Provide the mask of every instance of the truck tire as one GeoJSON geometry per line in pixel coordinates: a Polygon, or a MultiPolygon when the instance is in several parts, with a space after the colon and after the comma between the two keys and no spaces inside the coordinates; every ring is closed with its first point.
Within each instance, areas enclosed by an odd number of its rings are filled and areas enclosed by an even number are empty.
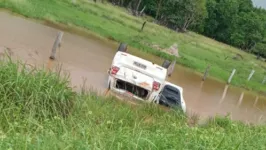
{"type": "Polygon", "coordinates": [[[164,67],[165,69],[169,69],[168,68],[171,64],[171,62],[167,60],[165,60],[162,65],[162,67],[164,67]]]}
{"type": "Polygon", "coordinates": [[[118,47],[117,51],[126,52],[127,52],[127,44],[124,43],[120,43],[119,47],[118,47]]]}

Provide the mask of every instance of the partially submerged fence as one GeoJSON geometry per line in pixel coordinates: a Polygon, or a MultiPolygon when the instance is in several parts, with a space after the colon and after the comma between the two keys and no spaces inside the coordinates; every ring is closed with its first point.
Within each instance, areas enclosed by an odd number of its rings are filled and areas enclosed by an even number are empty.
{"type": "MultiPolygon", "coordinates": [[[[260,83],[261,84],[265,84],[266,82],[266,75],[259,73],[257,75],[255,69],[250,69],[250,71],[244,70],[244,71],[240,69],[238,70],[237,68],[233,68],[230,72],[230,70],[227,70],[228,77],[227,80],[227,84],[230,84],[236,80],[238,81],[236,82],[243,81],[243,84],[246,84],[251,81],[254,82],[260,83]],[[254,77],[256,78],[253,78],[254,77]]],[[[206,68],[204,73],[202,77],[202,80],[205,81],[210,73],[209,72],[211,71],[211,67],[209,64],[206,68]]]]}

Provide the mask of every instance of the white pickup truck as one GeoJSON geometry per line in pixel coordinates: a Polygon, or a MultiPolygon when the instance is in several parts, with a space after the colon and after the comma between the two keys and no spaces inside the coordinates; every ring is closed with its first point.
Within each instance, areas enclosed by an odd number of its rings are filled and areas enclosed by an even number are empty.
{"type": "Polygon", "coordinates": [[[115,55],[109,72],[108,83],[108,88],[112,91],[120,94],[129,96],[135,99],[150,102],[156,103],[168,107],[177,107],[181,108],[186,113],[186,105],[183,96],[183,89],[180,87],[166,81],[167,75],[167,69],[161,66],[155,64],[151,62],[122,51],[118,51],[115,55]]]}

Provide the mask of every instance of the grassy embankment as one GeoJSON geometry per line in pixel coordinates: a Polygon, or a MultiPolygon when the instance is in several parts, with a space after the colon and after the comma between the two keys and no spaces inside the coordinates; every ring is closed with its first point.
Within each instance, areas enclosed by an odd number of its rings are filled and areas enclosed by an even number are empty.
{"type": "Polygon", "coordinates": [[[30,149],[34,150],[39,149],[128,149],[210,149],[249,149],[266,150],[266,126],[253,126],[231,121],[232,120],[218,118],[210,120],[207,123],[200,125],[195,124],[196,121],[185,116],[173,110],[168,112],[164,111],[158,107],[151,105],[142,105],[138,107],[131,106],[112,97],[102,97],[93,92],[87,92],[75,93],[68,86],[68,78],[60,78],[58,73],[46,72],[45,70],[33,69],[27,69],[27,67],[11,61],[0,61],[0,149],[30,149]]]}
{"type": "Polygon", "coordinates": [[[191,32],[184,34],[175,32],[150,22],[145,27],[144,32],[139,32],[140,29],[144,20],[143,18],[137,18],[130,15],[123,9],[109,4],[93,3],[86,0],[77,0],[77,4],[72,4],[70,0],[7,0],[0,0],[0,7],[9,9],[14,12],[30,18],[49,21],[49,22],[66,24],[68,26],[75,26],[87,29],[103,37],[106,37],[112,40],[126,42],[131,46],[164,58],[172,59],[172,57],[148,45],[158,45],[162,48],[167,48],[174,43],[179,44],[179,52],[182,57],[177,62],[196,71],[203,73],[207,65],[211,64],[210,76],[222,81],[227,81],[228,78],[233,68],[237,69],[237,72],[233,79],[232,84],[239,87],[242,87],[257,91],[264,92],[266,89],[261,83],[264,77],[264,70],[266,66],[263,62],[256,60],[254,56],[229,46],[197,34],[191,32]],[[246,81],[251,69],[255,69],[256,73],[250,82],[246,81]],[[237,53],[241,54],[244,59],[236,60],[232,59],[237,53]]]}

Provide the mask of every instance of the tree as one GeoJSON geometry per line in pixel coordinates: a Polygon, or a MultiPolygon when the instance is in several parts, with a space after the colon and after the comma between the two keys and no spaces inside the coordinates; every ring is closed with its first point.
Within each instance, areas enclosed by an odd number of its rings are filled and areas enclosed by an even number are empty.
{"type": "Polygon", "coordinates": [[[143,5],[146,6],[146,10],[145,12],[149,15],[153,17],[157,20],[159,19],[161,15],[161,11],[164,6],[164,5],[167,0],[143,0],[143,5]]]}
{"type": "Polygon", "coordinates": [[[237,0],[207,0],[207,4],[206,5],[208,13],[208,16],[205,22],[204,33],[206,35],[220,41],[225,42],[231,42],[227,40],[230,38],[231,27],[238,13],[239,4],[237,0]]]}
{"type": "Polygon", "coordinates": [[[266,10],[259,8],[255,8],[252,3],[252,0],[108,0],[125,7],[130,6],[133,13],[133,15],[138,15],[141,9],[146,7],[145,13],[155,18],[159,24],[164,25],[170,28],[181,32],[185,32],[189,29],[200,33],[217,40],[240,48],[247,51],[257,53],[266,54],[266,49],[264,49],[266,36],[266,10]]]}
{"type": "Polygon", "coordinates": [[[235,24],[232,28],[232,31],[230,39],[232,44],[243,49],[248,51],[255,47],[257,43],[263,40],[264,36],[263,32],[264,30],[264,26],[260,16],[257,13],[253,12],[241,12],[236,19],[236,23],[235,24]]]}
{"type": "Polygon", "coordinates": [[[217,40],[224,42],[231,45],[236,46],[242,49],[249,51],[259,42],[265,37],[265,19],[263,19],[266,13],[261,11],[254,8],[251,0],[207,0],[206,8],[208,12],[208,16],[205,21],[204,26],[204,30],[203,34],[216,39],[217,40]]]}
{"type": "Polygon", "coordinates": [[[207,11],[205,5],[206,1],[204,0],[166,0],[164,6],[162,10],[162,14],[164,15],[165,19],[170,25],[175,27],[178,31],[184,32],[192,25],[198,24],[200,20],[204,20],[207,15],[207,11]]]}
{"type": "Polygon", "coordinates": [[[261,57],[261,56],[265,58],[266,58],[266,41],[262,41],[262,42],[256,44],[256,45],[252,50],[253,53],[257,55],[257,58],[261,57]]]}

